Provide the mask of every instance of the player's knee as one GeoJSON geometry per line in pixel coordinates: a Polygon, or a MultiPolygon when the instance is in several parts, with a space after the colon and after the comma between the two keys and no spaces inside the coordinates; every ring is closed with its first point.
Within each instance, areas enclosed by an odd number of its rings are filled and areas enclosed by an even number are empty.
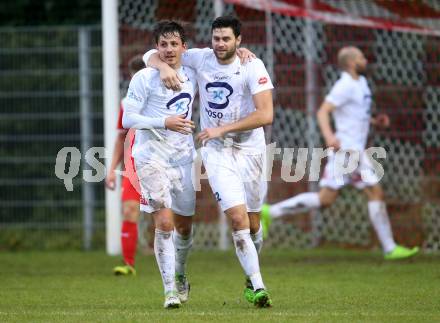
{"type": "Polygon", "coordinates": [[[234,213],[230,215],[232,229],[235,230],[241,230],[249,227],[249,222],[245,220],[247,220],[247,215],[239,213],[234,213]]]}
{"type": "Polygon", "coordinates": [[[139,217],[140,210],[139,209],[139,204],[135,203],[124,203],[122,212],[124,221],[137,222],[139,217]]]}
{"type": "Polygon", "coordinates": [[[191,233],[192,228],[191,224],[183,223],[176,223],[175,226],[176,231],[181,235],[184,236],[189,236],[191,233]]]}
{"type": "Polygon", "coordinates": [[[231,226],[234,231],[236,231],[245,229],[249,229],[249,222],[250,222],[247,210],[245,205],[240,205],[232,207],[226,210],[225,213],[227,215],[231,222],[231,226]]]}
{"type": "Polygon", "coordinates": [[[367,194],[368,200],[384,200],[384,193],[382,188],[380,185],[376,185],[372,187],[365,190],[366,194],[367,194]]]}
{"type": "Polygon", "coordinates": [[[156,228],[161,230],[164,231],[172,231],[174,228],[174,224],[172,220],[172,219],[165,217],[157,217],[155,220],[155,224],[156,228]]]}
{"type": "Polygon", "coordinates": [[[155,212],[154,217],[154,223],[157,229],[164,231],[173,231],[174,229],[174,223],[173,216],[171,211],[166,209],[165,209],[155,212]]]}

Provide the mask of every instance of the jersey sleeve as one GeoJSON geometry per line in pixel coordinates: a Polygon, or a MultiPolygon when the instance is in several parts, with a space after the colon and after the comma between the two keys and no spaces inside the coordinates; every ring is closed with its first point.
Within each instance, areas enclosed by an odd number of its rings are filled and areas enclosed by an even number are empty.
{"type": "Polygon", "coordinates": [[[339,80],[334,85],[327,96],[325,97],[325,101],[329,102],[337,108],[339,108],[346,104],[349,99],[350,91],[350,90],[346,83],[339,80]]]}
{"type": "Polygon", "coordinates": [[[151,56],[152,55],[154,55],[152,54],[159,52],[155,49],[151,49],[145,53],[142,58],[144,62],[145,66],[149,67],[148,66],[148,61],[151,56]]]}
{"type": "Polygon", "coordinates": [[[148,82],[148,78],[142,71],[135,74],[130,82],[126,97],[123,99],[124,111],[122,121],[123,127],[127,129],[130,128],[140,129],[165,128],[165,118],[152,118],[144,116],[141,113],[145,103],[148,99],[149,91],[147,86],[148,82]]]}
{"type": "Polygon", "coordinates": [[[142,109],[144,103],[148,97],[148,92],[147,87],[142,84],[144,82],[146,83],[145,77],[140,73],[138,71],[133,77],[130,82],[126,97],[125,97],[123,102],[125,110],[138,111],[142,109]]]}
{"type": "Polygon", "coordinates": [[[265,90],[269,90],[274,88],[272,82],[263,62],[257,58],[247,63],[247,83],[250,89],[251,94],[254,95],[265,90]]]}
{"type": "Polygon", "coordinates": [[[193,49],[189,49],[182,54],[182,65],[188,66],[194,69],[195,70],[199,69],[203,64],[205,60],[205,58],[208,54],[212,53],[212,49],[208,48],[198,49],[200,48],[191,48],[193,49]]]}
{"type": "MultiPolygon", "coordinates": [[[[194,49],[189,49],[182,54],[182,65],[191,67],[192,68],[196,70],[198,68],[203,64],[206,55],[212,52],[212,49],[208,48],[198,49],[200,48],[192,48],[194,49]]],[[[159,52],[155,49],[152,49],[148,51],[143,55],[143,60],[146,66],[148,66],[148,61],[153,54],[159,52]]]]}

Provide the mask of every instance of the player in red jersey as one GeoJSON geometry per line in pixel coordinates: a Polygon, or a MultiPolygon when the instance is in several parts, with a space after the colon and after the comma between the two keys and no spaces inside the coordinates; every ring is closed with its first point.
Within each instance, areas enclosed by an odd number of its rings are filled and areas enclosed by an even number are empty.
{"type": "MultiPolygon", "coordinates": [[[[123,102],[121,102],[117,126],[118,134],[115,142],[111,165],[106,178],[106,187],[112,190],[116,187],[116,169],[124,160],[125,169],[125,173],[122,179],[121,189],[122,211],[123,220],[121,230],[121,241],[123,260],[123,265],[116,266],[113,271],[115,275],[136,275],[135,264],[135,256],[137,247],[138,233],[138,229],[137,225],[140,215],[140,191],[138,178],[135,172],[134,162],[132,156],[131,151],[134,140],[134,130],[127,130],[122,127],[123,102]]],[[[138,71],[146,67],[141,57],[136,56],[130,60],[129,65],[130,76],[132,76],[138,71]]]]}

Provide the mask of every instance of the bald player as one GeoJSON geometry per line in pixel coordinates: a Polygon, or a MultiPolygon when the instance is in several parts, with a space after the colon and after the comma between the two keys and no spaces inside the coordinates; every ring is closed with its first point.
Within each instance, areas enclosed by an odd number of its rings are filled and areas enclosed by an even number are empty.
{"type": "Polygon", "coordinates": [[[317,118],[319,126],[327,147],[334,149],[330,151],[323,175],[319,183],[320,188],[319,192],[306,192],[272,205],[264,205],[261,214],[263,226],[266,233],[272,220],[288,214],[292,215],[309,211],[313,209],[330,207],[337,197],[341,188],[349,184],[363,191],[367,196],[369,217],[383,249],[385,259],[390,260],[401,259],[414,256],[418,251],[417,247],[410,249],[400,246],[395,243],[384,199],[384,193],[379,183],[380,180],[373,168],[370,158],[365,151],[370,125],[386,129],[390,124],[388,116],[383,114],[376,117],[371,117],[371,92],[364,75],[367,69],[367,60],[361,50],[355,47],[343,47],[338,54],[338,64],[343,73],[334,85],[317,112],[317,118]],[[359,152],[359,162],[357,168],[351,173],[337,177],[338,171],[334,151],[341,150],[351,152],[359,152]],[[331,114],[333,116],[336,132],[331,128],[331,114]]]}

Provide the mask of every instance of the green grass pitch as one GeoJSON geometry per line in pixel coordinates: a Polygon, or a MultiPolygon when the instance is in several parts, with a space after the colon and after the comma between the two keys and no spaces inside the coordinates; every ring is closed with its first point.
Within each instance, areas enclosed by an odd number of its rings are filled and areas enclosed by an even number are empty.
{"type": "Polygon", "coordinates": [[[111,273],[112,267],[119,262],[119,258],[106,256],[103,252],[42,252],[0,253],[0,322],[216,322],[427,322],[440,321],[440,257],[423,255],[412,260],[392,263],[384,262],[379,254],[366,251],[350,251],[338,249],[318,249],[302,251],[283,251],[263,250],[261,264],[264,280],[273,297],[274,307],[270,309],[257,309],[245,302],[242,295],[244,276],[233,252],[195,252],[190,255],[188,274],[192,285],[189,303],[179,310],[164,310],[161,280],[154,257],[138,255],[137,261],[138,277],[114,277],[111,273]]]}

